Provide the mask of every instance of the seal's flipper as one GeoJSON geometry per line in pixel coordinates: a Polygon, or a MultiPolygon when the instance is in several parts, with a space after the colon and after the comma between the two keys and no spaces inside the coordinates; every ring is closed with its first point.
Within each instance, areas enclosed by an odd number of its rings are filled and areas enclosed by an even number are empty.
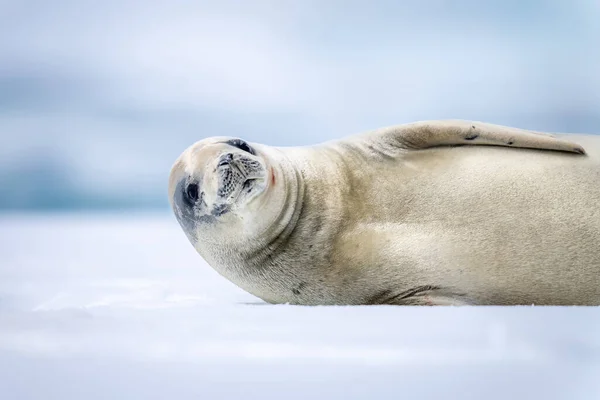
{"type": "Polygon", "coordinates": [[[370,305],[419,305],[440,306],[444,305],[449,306],[456,306],[477,305],[467,296],[454,291],[448,288],[444,288],[430,285],[424,285],[408,289],[401,292],[397,292],[393,290],[384,290],[365,300],[364,303],[370,305]]]}
{"type": "Polygon", "coordinates": [[[560,151],[585,155],[585,149],[579,144],[558,136],[545,133],[486,123],[456,120],[441,121],[435,120],[433,121],[424,121],[384,128],[364,134],[365,139],[372,145],[383,145],[377,150],[384,151],[396,148],[407,150],[418,150],[441,146],[472,145],[485,145],[560,151]]]}
{"type": "Polygon", "coordinates": [[[433,293],[432,294],[420,296],[416,296],[408,299],[398,305],[413,306],[473,306],[477,304],[463,297],[459,297],[449,296],[433,293]]]}

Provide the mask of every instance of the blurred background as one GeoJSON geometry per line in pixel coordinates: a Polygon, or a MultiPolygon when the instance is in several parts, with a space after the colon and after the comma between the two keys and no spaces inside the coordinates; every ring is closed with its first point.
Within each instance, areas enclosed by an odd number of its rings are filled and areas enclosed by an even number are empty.
{"type": "Polygon", "coordinates": [[[484,121],[538,130],[600,133],[600,2],[593,0],[468,0],[386,1],[322,0],[182,1],[0,0],[0,211],[67,210],[168,210],[166,191],[168,172],[174,160],[188,145],[207,136],[229,135],[274,145],[306,145],[388,125],[427,119],[459,118],[484,121]]]}

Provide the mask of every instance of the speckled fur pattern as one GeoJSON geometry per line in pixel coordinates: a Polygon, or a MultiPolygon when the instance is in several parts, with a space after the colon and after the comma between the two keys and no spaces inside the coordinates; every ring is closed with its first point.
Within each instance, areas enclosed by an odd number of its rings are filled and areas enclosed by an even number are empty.
{"type": "Polygon", "coordinates": [[[196,206],[188,207],[181,201],[181,193],[191,178],[203,182],[203,199],[209,206],[218,203],[219,179],[212,171],[222,155],[232,151],[222,144],[223,138],[208,138],[189,147],[173,165],[169,183],[169,195],[176,217],[193,246],[212,268],[243,289],[268,302],[307,305],[600,305],[600,136],[543,133],[472,121],[425,121],[376,130],[313,146],[280,148],[251,143],[254,153],[247,160],[260,170],[253,195],[228,204],[231,211],[219,217],[205,218],[196,206]]]}

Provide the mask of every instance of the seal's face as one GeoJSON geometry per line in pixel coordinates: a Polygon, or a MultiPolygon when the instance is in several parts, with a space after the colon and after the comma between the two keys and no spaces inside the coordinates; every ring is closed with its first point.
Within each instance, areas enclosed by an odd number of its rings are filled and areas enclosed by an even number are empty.
{"type": "Polygon", "coordinates": [[[211,235],[217,234],[218,226],[226,223],[228,230],[237,225],[242,228],[243,222],[251,217],[252,205],[266,190],[270,181],[265,159],[256,147],[239,138],[216,137],[200,141],[188,148],[177,160],[171,171],[169,182],[170,198],[173,210],[179,223],[192,241],[198,241],[198,233],[205,232],[211,235]]]}

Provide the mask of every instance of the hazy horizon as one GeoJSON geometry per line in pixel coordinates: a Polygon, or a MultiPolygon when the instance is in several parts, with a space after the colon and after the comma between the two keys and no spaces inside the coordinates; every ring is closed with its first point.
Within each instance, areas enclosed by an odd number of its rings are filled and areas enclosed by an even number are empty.
{"type": "Polygon", "coordinates": [[[593,1],[403,1],[292,1],[214,2],[66,1],[0,1],[0,131],[4,140],[0,150],[0,211],[31,210],[167,209],[167,176],[174,159],[191,143],[212,135],[230,135],[273,145],[306,145],[384,126],[428,119],[471,119],[544,131],[600,133],[600,24],[600,5],[593,1]]]}

